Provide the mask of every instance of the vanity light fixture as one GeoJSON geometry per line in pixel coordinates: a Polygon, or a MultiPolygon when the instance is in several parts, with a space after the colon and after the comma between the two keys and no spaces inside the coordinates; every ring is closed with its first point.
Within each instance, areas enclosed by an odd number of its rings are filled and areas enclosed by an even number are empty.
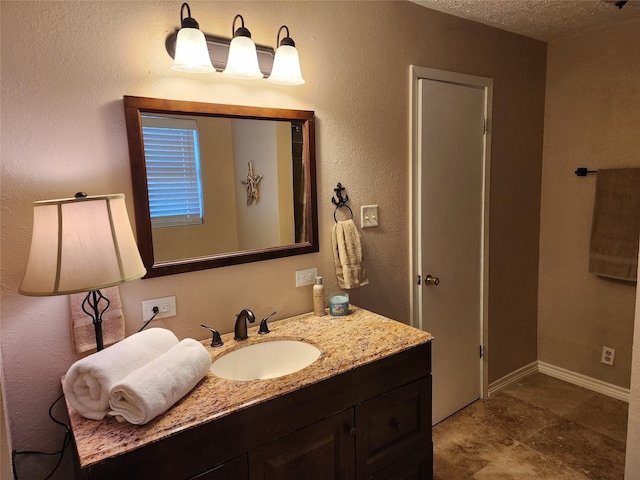
{"type": "Polygon", "coordinates": [[[242,79],[254,79],[263,78],[263,75],[259,68],[256,47],[251,37],[251,33],[244,25],[244,18],[240,15],[235,15],[232,25],[232,32],[233,36],[229,48],[229,54],[226,67],[222,73],[228,77],[242,79]],[[241,27],[236,30],[235,25],[239,18],[241,22],[241,27]]]}
{"type": "Polygon", "coordinates": [[[276,45],[278,45],[275,55],[272,72],[268,79],[272,83],[284,85],[300,85],[306,83],[301,74],[298,52],[295,47],[295,42],[289,37],[289,30],[287,26],[283,24],[278,31],[276,45]],[[286,35],[280,42],[280,34],[284,28],[286,31],[286,35]]]}
{"type": "Polygon", "coordinates": [[[181,27],[166,38],[165,45],[168,54],[174,59],[173,70],[207,73],[221,71],[225,76],[242,79],[256,79],[266,77],[270,82],[283,85],[300,85],[305,83],[300,71],[299,55],[295,47],[295,42],[290,38],[288,26],[282,25],[278,31],[276,45],[278,54],[272,47],[255,44],[251,38],[251,34],[245,26],[242,15],[235,15],[232,25],[232,39],[220,37],[204,33],[200,30],[197,22],[191,17],[189,4],[183,3],[181,11],[181,27]],[[236,30],[236,23],[239,18],[242,25],[236,30]],[[286,30],[286,36],[280,40],[281,32],[286,30]],[[183,16],[186,8],[187,16],[183,16]],[[186,40],[183,44],[183,36],[186,40]]]}
{"type": "Polygon", "coordinates": [[[183,3],[181,10],[181,28],[178,33],[176,41],[174,62],[171,68],[176,71],[180,71],[198,73],[210,73],[216,71],[211,62],[205,36],[199,29],[199,25],[197,21],[191,17],[190,7],[187,3],[183,3]],[[185,7],[187,11],[187,18],[184,17],[185,7]]]}
{"type": "Polygon", "coordinates": [[[146,274],[129,221],[124,196],[120,194],[94,196],[78,193],[75,198],[40,201],[34,203],[34,217],[31,247],[26,269],[19,293],[30,296],[49,296],[88,292],[82,304],[82,310],[93,319],[97,351],[103,350],[102,317],[109,305],[109,300],[101,294],[100,289],[117,285],[140,278],[146,274]]]}

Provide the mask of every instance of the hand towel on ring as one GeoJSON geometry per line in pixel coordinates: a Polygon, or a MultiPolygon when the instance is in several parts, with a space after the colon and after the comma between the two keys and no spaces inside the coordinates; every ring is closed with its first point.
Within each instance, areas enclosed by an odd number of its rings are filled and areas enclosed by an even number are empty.
{"type": "Polygon", "coordinates": [[[362,251],[361,237],[353,220],[337,221],[332,230],[332,241],[334,261],[339,288],[350,289],[366,285],[369,283],[364,264],[364,259],[362,251]]]}

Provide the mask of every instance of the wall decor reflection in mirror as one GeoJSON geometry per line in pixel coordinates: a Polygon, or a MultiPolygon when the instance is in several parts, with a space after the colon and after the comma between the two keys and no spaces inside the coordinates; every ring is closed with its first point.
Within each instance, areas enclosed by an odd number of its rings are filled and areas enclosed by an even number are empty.
{"type": "Polygon", "coordinates": [[[318,251],[315,161],[315,119],[312,111],[250,107],[125,96],[124,103],[130,158],[138,246],[150,277],[310,253],[318,251]],[[260,175],[259,196],[249,204],[247,186],[247,165],[260,175]]]}

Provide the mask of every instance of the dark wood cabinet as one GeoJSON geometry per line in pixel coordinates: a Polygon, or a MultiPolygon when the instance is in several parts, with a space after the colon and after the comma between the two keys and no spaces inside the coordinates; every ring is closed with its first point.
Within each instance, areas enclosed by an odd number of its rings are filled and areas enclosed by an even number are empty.
{"type": "Polygon", "coordinates": [[[432,452],[431,429],[431,377],[429,376],[380,395],[345,411],[269,443],[249,453],[249,480],[287,480],[291,479],[318,480],[374,479],[403,480],[425,480],[431,478],[432,452]]]}
{"type": "Polygon", "coordinates": [[[216,467],[206,472],[193,477],[190,480],[245,480],[249,478],[248,463],[248,457],[246,454],[216,467]]]}
{"type": "Polygon", "coordinates": [[[431,396],[431,343],[424,343],[283,395],[175,434],[85,468],[81,473],[81,479],[98,480],[152,478],[156,480],[267,480],[329,480],[333,479],[348,480],[430,480],[432,475],[431,396]]]}
{"type": "Polygon", "coordinates": [[[292,479],[307,480],[343,480],[355,478],[355,437],[353,408],[325,419],[249,452],[250,480],[292,479]]]}
{"type": "Polygon", "coordinates": [[[367,480],[432,480],[433,476],[433,449],[430,447],[412,453],[377,472],[367,477],[367,480]]]}
{"type": "Polygon", "coordinates": [[[421,450],[432,445],[431,440],[431,377],[429,376],[378,396],[368,401],[356,406],[357,450],[357,468],[360,478],[369,478],[374,473],[398,461],[409,453],[421,450]]]}

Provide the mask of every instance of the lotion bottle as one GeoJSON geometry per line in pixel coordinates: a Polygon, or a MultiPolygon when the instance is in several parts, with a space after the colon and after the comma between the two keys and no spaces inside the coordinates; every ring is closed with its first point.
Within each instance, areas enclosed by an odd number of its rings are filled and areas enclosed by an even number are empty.
{"type": "Polygon", "coordinates": [[[315,276],[315,283],[313,286],[313,294],[314,316],[325,316],[325,306],[324,291],[324,287],[322,283],[322,276],[315,276]]]}

